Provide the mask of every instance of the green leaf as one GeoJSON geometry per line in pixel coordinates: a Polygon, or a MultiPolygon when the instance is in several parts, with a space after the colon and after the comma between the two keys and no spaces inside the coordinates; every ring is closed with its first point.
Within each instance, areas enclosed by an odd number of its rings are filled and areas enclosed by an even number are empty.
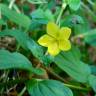
{"type": "Polygon", "coordinates": [[[16,52],[12,53],[8,52],[10,51],[4,50],[0,50],[0,70],[8,69],[12,69],[13,68],[26,70],[30,72],[32,72],[36,74],[40,75],[44,73],[44,70],[40,69],[37,69],[33,68],[31,63],[26,57],[21,54],[16,52]]]}
{"type": "Polygon", "coordinates": [[[64,26],[74,27],[74,26],[78,27],[76,25],[84,25],[84,21],[82,17],[81,16],[72,14],[73,15],[65,16],[64,18],[61,22],[61,25],[64,26]],[[79,24],[77,24],[77,23],[78,23],[79,24]]]}
{"type": "Polygon", "coordinates": [[[46,65],[49,65],[52,61],[52,57],[48,55],[45,56],[44,53],[44,51],[42,47],[40,46],[33,40],[29,37],[28,36],[27,34],[19,30],[15,30],[17,29],[13,30],[5,30],[1,32],[0,33],[0,37],[8,36],[12,36],[15,37],[19,44],[26,50],[30,50],[35,57],[37,58],[46,65]]]}
{"type": "Polygon", "coordinates": [[[89,74],[90,75],[91,74],[90,67],[86,64],[81,61],[80,60],[80,56],[78,50],[77,52],[75,47],[73,47],[70,51],[66,52],[62,52],[57,56],[54,58],[54,62],[55,62],[57,66],[63,70],[68,74],[74,79],[77,81],[82,82],[87,82],[89,74]]]}
{"type": "MultiPolygon", "coordinates": [[[[89,31],[84,34],[84,36],[85,42],[86,42],[93,46],[96,46],[96,29],[93,29],[89,31]]],[[[83,35],[83,34],[82,33],[82,35],[83,35]]]]}
{"type": "Polygon", "coordinates": [[[96,76],[92,75],[90,75],[88,81],[89,79],[89,83],[91,87],[92,87],[95,92],[96,92],[96,76]]]}
{"type": "Polygon", "coordinates": [[[31,20],[25,15],[20,13],[15,12],[14,10],[10,10],[6,5],[2,4],[0,4],[1,15],[2,14],[3,15],[13,22],[19,25],[20,26],[24,27],[25,28],[29,28],[30,24],[31,24],[31,20]]]}
{"type": "Polygon", "coordinates": [[[79,9],[81,1],[79,0],[64,0],[68,2],[70,8],[75,11],[79,9]]]}
{"type": "Polygon", "coordinates": [[[53,9],[56,5],[56,0],[50,0],[47,5],[48,9],[53,9]]]}
{"type": "Polygon", "coordinates": [[[47,80],[39,81],[35,80],[31,80],[26,83],[27,89],[30,95],[31,96],[73,96],[73,95],[70,89],[64,86],[64,84],[58,81],[52,80],[47,80]]]}
{"type": "Polygon", "coordinates": [[[5,25],[7,23],[2,19],[0,19],[0,25],[5,25]]]}
{"type": "Polygon", "coordinates": [[[43,11],[42,9],[38,9],[34,11],[31,13],[31,15],[32,19],[36,21],[41,24],[45,24],[49,22],[47,21],[54,21],[54,16],[51,11],[47,9],[48,10],[43,11]]]}
{"type": "Polygon", "coordinates": [[[95,75],[96,75],[96,66],[95,65],[91,65],[90,67],[91,69],[91,73],[95,75]]]}

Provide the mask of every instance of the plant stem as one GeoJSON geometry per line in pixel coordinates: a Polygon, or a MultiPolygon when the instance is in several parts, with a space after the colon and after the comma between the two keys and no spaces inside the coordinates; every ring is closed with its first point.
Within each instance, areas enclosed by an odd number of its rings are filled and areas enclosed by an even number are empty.
{"type": "Polygon", "coordinates": [[[13,7],[16,11],[17,13],[21,13],[19,9],[15,3],[13,6],[13,7]]]}
{"type": "Polygon", "coordinates": [[[81,88],[83,87],[73,85],[67,84],[64,83],[65,86],[70,88],[80,90],[85,91],[89,91],[91,89],[89,88],[81,88]]]}
{"type": "Polygon", "coordinates": [[[63,82],[67,82],[66,83],[68,82],[65,80],[54,72],[53,72],[51,68],[47,68],[46,66],[45,70],[46,69],[48,73],[49,73],[55,77],[55,79],[59,80],[63,82]]]}
{"type": "Polygon", "coordinates": [[[68,85],[68,81],[65,80],[61,77],[55,73],[50,69],[49,68],[45,68],[46,70],[58,80],[63,81],[61,82],[65,82],[64,85],[70,88],[83,91],[89,91],[91,89],[89,88],[82,88],[82,87],[69,84],[68,85]]]}
{"type": "Polygon", "coordinates": [[[82,2],[81,3],[82,8],[81,6],[82,10],[85,9],[86,13],[91,16],[95,23],[96,21],[96,17],[94,13],[93,11],[92,13],[92,10],[82,2]]]}
{"type": "Polygon", "coordinates": [[[25,86],[20,93],[19,92],[18,96],[23,96],[24,92],[25,94],[26,88],[25,86]]]}
{"type": "Polygon", "coordinates": [[[11,10],[15,2],[15,0],[11,0],[9,6],[9,7],[11,10]]]}
{"type": "Polygon", "coordinates": [[[92,0],[87,0],[87,1],[90,5],[94,6],[94,4],[92,0]]]}
{"type": "Polygon", "coordinates": [[[61,9],[61,10],[57,19],[56,24],[58,24],[60,20],[64,10],[66,8],[67,4],[65,3],[63,3],[61,9]]]}
{"type": "MultiPolygon", "coordinates": [[[[7,85],[21,83],[26,82],[27,79],[25,78],[26,79],[22,78],[24,79],[19,79],[8,81],[9,82],[0,83],[0,86],[6,86],[7,85]]],[[[64,86],[74,89],[84,91],[89,91],[92,90],[88,87],[89,88],[83,88],[79,86],[73,85],[66,83],[64,83],[64,86]]],[[[21,92],[20,92],[18,96],[23,96],[24,92],[26,91],[26,87],[25,86],[21,92]]],[[[41,81],[40,79],[39,81],[41,81]]],[[[53,73],[52,72],[52,74],[53,74],[53,73]]],[[[61,80],[60,79],[60,81],[61,81],[61,80]]]]}

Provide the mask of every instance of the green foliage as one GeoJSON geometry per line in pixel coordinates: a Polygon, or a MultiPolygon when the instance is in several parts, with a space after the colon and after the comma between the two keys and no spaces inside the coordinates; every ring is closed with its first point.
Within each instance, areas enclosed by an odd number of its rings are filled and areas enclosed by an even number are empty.
{"type": "Polygon", "coordinates": [[[26,15],[18,13],[13,10],[10,10],[6,5],[2,4],[0,4],[0,8],[2,15],[3,15],[13,22],[21,26],[21,27],[28,28],[30,25],[31,21],[26,15]]]}
{"type": "Polygon", "coordinates": [[[59,67],[70,75],[71,77],[80,82],[87,82],[88,78],[88,77],[90,74],[91,73],[90,70],[89,66],[81,61],[80,60],[80,56],[78,50],[75,50],[77,49],[73,47],[69,52],[63,52],[59,55],[54,58],[54,61],[58,67],[59,67]]]}
{"type": "Polygon", "coordinates": [[[44,55],[44,51],[41,46],[40,46],[35,42],[33,42],[35,41],[31,39],[27,42],[29,50],[31,51],[33,55],[39,59],[43,64],[44,62],[44,65],[48,66],[52,61],[53,58],[52,57],[48,55],[44,55]]]}
{"type": "Polygon", "coordinates": [[[34,11],[31,13],[31,15],[32,19],[36,21],[35,22],[37,21],[38,23],[43,24],[47,24],[49,20],[50,21],[54,21],[54,17],[51,12],[51,11],[47,9],[47,10],[38,9],[34,11]]]}
{"type": "Polygon", "coordinates": [[[90,75],[89,79],[89,83],[93,88],[93,89],[96,93],[96,76],[92,75],[90,75]]]}
{"type": "Polygon", "coordinates": [[[95,43],[96,37],[96,29],[91,29],[93,30],[88,31],[88,34],[86,31],[85,36],[85,41],[91,45],[94,46],[96,46],[96,41],[95,43]]]}
{"type": "Polygon", "coordinates": [[[79,9],[81,2],[80,0],[63,0],[63,2],[68,4],[71,9],[75,11],[79,9]]]}
{"type": "Polygon", "coordinates": [[[26,94],[30,95],[31,96],[74,96],[88,96],[92,96],[96,94],[96,58],[96,47],[95,49],[96,43],[96,10],[95,6],[96,4],[95,0],[15,0],[1,0],[0,3],[0,96],[5,96],[6,94],[10,95],[12,90],[16,90],[12,93],[16,95],[17,96],[27,96],[26,94]],[[57,23],[58,26],[63,27],[67,27],[71,28],[72,32],[70,39],[72,45],[70,50],[68,51],[61,52],[56,56],[51,56],[47,51],[45,47],[41,46],[37,43],[39,37],[40,37],[47,32],[46,27],[48,22],[51,22],[49,21],[57,23]],[[18,42],[14,42],[15,47],[13,47],[10,43],[12,39],[13,38],[18,42]],[[65,8],[64,10],[64,5],[68,5],[65,8]],[[6,41],[6,35],[8,39],[6,41]],[[7,42],[8,44],[5,43],[7,42]]]}
{"type": "Polygon", "coordinates": [[[95,75],[96,75],[96,66],[92,65],[91,67],[90,65],[91,71],[91,73],[95,75]]]}
{"type": "Polygon", "coordinates": [[[37,69],[33,68],[31,63],[26,57],[21,54],[16,52],[12,53],[9,52],[5,50],[0,50],[0,70],[8,69],[12,69],[13,68],[26,70],[36,74],[40,75],[44,73],[44,71],[40,69],[37,69]]]}
{"type": "Polygon", "coordinates": [[[50,93],[50,96],[73,96],[73,95],[70,89],[65,86],[64,85],[64,84],[58,81],[52,80],[41,80],[43,81],[35,80],[32,80],[28,81],[26,85],[27,85],[27,88],[31,96],[33,95],[34,96],[49,96],[50,93]]]}
{"type": "Polygon", "coordinates": [[[22,32],[19,30],[7,30],[9,29],[5,30],[1,32],[0,33],[0,37],[9,36],[15,37],[18,42],[21,47],[22,45],[22,49],[23,47],[26,51],[27,50],[29,49],[35,57],[36,57],[42,62],[46,65],[48,65],[52,62],[51,58],[52,60],[52,57],[48,55],[49,56],[44,56],[44,51],[41,46],[38,45],[35,41],[28,37],[28,35],[26,33],[22,32]]]}

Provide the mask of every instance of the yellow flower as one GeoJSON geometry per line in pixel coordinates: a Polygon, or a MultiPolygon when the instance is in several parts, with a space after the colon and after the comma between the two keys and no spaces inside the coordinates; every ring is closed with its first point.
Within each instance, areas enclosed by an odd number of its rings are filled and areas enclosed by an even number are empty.
{"type": "Polygon", "coordinates": [[[68,40],[71,33],[71,29],[67,27],[65,27],[59,28],[55,23],[51,22],[50,21],[47,25],[47,34],[43,35],[38,41],[39,44],[45,47],[48,47],[48,53],[51,55],[55,56],[56,55],[61,51],[67,51],[71,48],[71,44],[69,40],[68,40]]]}

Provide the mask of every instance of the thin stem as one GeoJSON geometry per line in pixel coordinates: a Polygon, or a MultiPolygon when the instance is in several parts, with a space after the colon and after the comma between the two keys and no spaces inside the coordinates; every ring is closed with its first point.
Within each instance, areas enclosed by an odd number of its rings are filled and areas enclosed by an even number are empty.
{"type": "Polygon", "coordinates": [[[41,2],[41,1],[36,2],[32,1],[29,1],[29,3],[36,4],[42,4],[46,3],[44,4],[49,3],[45,1],[41,2]]]}
{"type": "Polygon", "coordinates": [[[2,18],[1,11],[1,7],[0,10],[0,20],[2,18]]]}
{"type": "Polygon", "coordinates": [[[94,4],[91,0],[87,0],[88,3],[93,6],[94,4]]]}
{"type": "Polygon", "coordinates": [[[24,92],[25,94],[26,88],[25,86],[20,93],[19,92],[18,96],[23,96],[24,92]]]}
{"type": "Polygon", "coordinates": [[[15,0],[11,0],[10,5],[9,3],[9,7],[11,10],[15,2],[15,0]]]}
{"type": "MultiPolygon", "coordinates": [[[[0,19],[2,19],[1,8],[0,9],[0,19]]],[[[2,28],[2,24],[0,27],[0,32],[2,28]]]]}
{"type": "Polygon", "coordinates": [[[46,66],[45,70],[46,69],[48,73],[49,73],[55,77],[55,79],[59,80],[63,82],[68,82],[65,80],[54,72],[53,72],[51,68],[47,68],[46,66]]]}
{"type": "Polygon", "coordinates": [[[17,44],[16,52],[17,51],[18,53],[20,46],[20,44],[17,44]]]}
{"type": "Polygon", "coordinates": [[[88,13],[87,14],[91,16],[95,23],[96,21],[96,17],[94,13],[93,13],[91,9],[82,2],[81,3],[83,9],[81,10],[86,9],[84,10],[88,13]]]}
{"type": "Polygon", "coordinates": [[[79,86],[72,85],[68,84],[64,84],[65,86],[70,88],[80,90],[85,91],[89,91],[91,89],[89,88],[83,88],[79,86]]]}
{"type": "Polygon", "coordinates": [[[63,81],[61,82],[65,82],[64,85],[70,88],[83,91],[89,91],[91,89],[89,88],[82,88],[82,87],[69,84],[68,85],[68,81],[65,80],[61,77],[55,73],[49,68],[45,68],[46,70],[58,80],[63,81]],[[66,84],[65,85],[65,83],[66,83],[66,84]]]}
{"type": "Polygon", "coordinates": [[[17,13],[21,13],[19,9],[15,3],[13,6],[13,7],[16,11],[17,13]]]}
{"type": "Polygon", "coordinates": [[[64,10],[66,8],[67,4],[65,3],[63,3],[61,9],[61,10],[57,19],[56,24],[58,24],[60,20],[64,10]]]}
{"type": "MultiPolygon", "coordinates": [[[[24,79],[18,79],[9,81],[2,83],[0,83],[0,86],[6,86],[7,85],[21,83],[26,82],[27,79],[23,78],[24,79]]],[[[63,85],[73,89],[84,91],[90,91],[92,89],[88,87],[89,88],[85,88],[78,86],[72,85],[67,83],[63,83],[65,84],[63,85]]],[[[24,96],[23,95],[26,90],[26,87],[25,86],[21,92],[20,92],[19,96],[24,96]],[[21,94],[22,95],[20,95],[20,94],[21,94]]],[[[42,81],[43,79],[42,80],[40,79],[37,80],[42,81]]],[[[50,73],[53,74],[55,73],[50,73]]],[[[61,79],[60,81],[62,81],[61,79]]],[[[1,93],[1,92],[0,91],[0,93],[1,93]]]]}

